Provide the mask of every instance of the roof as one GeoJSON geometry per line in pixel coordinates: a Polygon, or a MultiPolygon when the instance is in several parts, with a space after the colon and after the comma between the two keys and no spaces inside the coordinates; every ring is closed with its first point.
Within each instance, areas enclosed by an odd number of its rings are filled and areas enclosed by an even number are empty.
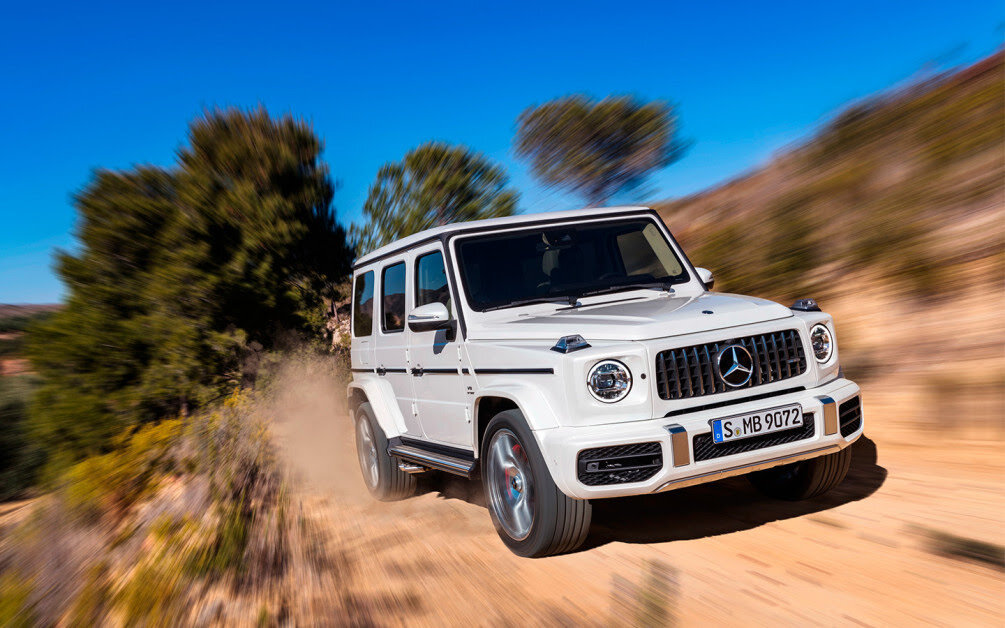
{"type": "Polygon", "coordinates": [[[523,214],[512,216],[454,223],[435,227],[407,236],[377,249],[357,259],[354,266],[359,267],[395,252],[409,248],[421,242],[447,234],[469,230],[513,226],[529,226],[539,222],[552,222],[565,219],[607,216],[618,213],[625,213],[651,210],[644,206],[618,206],[616,207],[586,208],[574,210],[533,214],[523,214]]]}

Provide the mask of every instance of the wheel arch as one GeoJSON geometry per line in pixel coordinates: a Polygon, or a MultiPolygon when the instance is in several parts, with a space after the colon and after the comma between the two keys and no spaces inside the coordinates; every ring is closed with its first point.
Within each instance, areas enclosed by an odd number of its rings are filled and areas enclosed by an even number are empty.
{"type": "Polygon", "coordinates": [[[387,438],[399,436],[403,433],[402,427],[404,423],[394,396],[390,386],[385,382],[365,380],[353,380],[347,387],[347,399],[350,412],[350,417],[354,417],[357,410],[362,403],[369,403],[375,418],[387,438]]]}
{"type": "Polygon", "coordinates": [[[557,416],[542,392],[534,387],[523,384],[512,384],[487,387],[480,390],[475,400],[473,414],[475,418],[473,422],[473,449],[478,457],[485,429],[494,416],[503,411],[513,409],[520,411],[532,432],[558,426],[557,416]]]}

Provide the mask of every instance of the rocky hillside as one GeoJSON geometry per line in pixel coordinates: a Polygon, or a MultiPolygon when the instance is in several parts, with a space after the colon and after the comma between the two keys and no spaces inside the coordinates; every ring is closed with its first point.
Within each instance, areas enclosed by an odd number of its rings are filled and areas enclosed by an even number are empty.
{"type": "Polygon", "coordinates": [[[1001,407],[1005,376],[1003,316],[1005,305],[1005,55],[1001,51],[973,65],[923,80],[847,107],[813,137],[753,173],[697,195],[657,205],[695,263],[714,270],[719,290],[750,293],[785,301],[804,296],[816,297],[836,316],[845,366],[856,378],[882,378],[919,405],[918,418],[927,423],[969,413],[974,423],[1001,425],[994,407],[1001,407]]]}
{"type": "Polygon", "coordinates": [[[714,269],[723,286],[788,298],[810,291],[819,295],[844,293],[852,281],[866,277],[895,285],[898,290],[913,297],[946,297],[970,284],[1002,278],[1005,189],[1005,54],[998,53],[972,66],[862,101],[845,109],[811,139],[753,173],[697,195],[658,205],[696,262],[714,269]]]}

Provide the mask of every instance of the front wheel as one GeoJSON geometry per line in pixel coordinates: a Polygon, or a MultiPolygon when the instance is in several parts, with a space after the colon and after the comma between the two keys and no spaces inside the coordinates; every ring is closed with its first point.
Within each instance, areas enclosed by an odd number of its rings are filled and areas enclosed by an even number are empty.
{"type": "Polygon", "coordinates": [[[548,470],[537,444],[522,415],[518,410],[507,410],[496,415],[489,424],[482,440],[481,454],[482,480],[492,520],[501,539],[516,554],[527,557],[538,557],[572,551],[582,544],[588,533],[592,510],[589,501],[569,498],[555,484],[548,470]]]}
{"type": "Polygon", "coordinates": [[[852,454],[850,446],[841,451],[831,454],[755,472],[748,475],[750,482],[761,492],[771,497],[789,501],[797,501],[811,498],[824,493],[841,483],[845,478],[850,467],[852,454]]]}

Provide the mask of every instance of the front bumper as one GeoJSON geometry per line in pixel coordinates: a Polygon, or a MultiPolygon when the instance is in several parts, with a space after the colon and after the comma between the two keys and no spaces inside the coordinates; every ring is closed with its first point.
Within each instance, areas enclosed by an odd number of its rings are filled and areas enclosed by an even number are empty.
{"type": "Polygon", "coordinates": [[[853,431],[843,436],[839,427],[838,409],[842,403],[860,395],[859,385],[840,378],[820,387],[679,415],[629,423],[574,427],[561,427],[537,432],[538,441],[553,478],[563,492],[572,498],[589,499],[647,494],[689,486],[836,452],[850,445],[863,433],[864,417],[853,431]],[[695,460],[693,448],[694,436],[710,433],[710,420],[785,405],[799,402],[805,414],[814,414],[812,435],[799,440],[704,460],[695,460]],[[582,450],[657,441],[662,446],[662,467],[651,477],[643,481],[589,486],[580,481],[577,471],[579,454],[582,450]]]}

